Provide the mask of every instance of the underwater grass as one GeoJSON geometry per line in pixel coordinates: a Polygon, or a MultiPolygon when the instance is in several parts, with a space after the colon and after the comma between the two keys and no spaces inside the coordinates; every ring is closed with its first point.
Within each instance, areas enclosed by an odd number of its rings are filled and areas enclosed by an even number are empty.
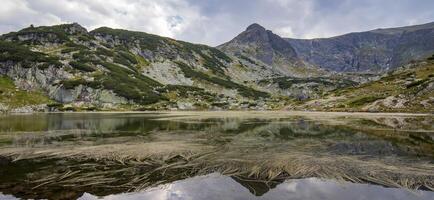
{"type": "Polygon", "coordinates": [[[310,146],[304,151],[287,153],[283,152],[275,152],[249,149],[248,154],[239,153],[246,150],[246,147],[211,148],[195,147],[172,143],[164,145],[160,143],[152,145],[160,147],[167,147],[167,151],[151,153],[152,147],[136,148],[132,151],[122,146],[112,148],[104,147],[97,147],[78,150],[68,149],[61,151],[43,150],[31,153],[24,151],[20,153],[12,152],[1,155],[11,158],[16,162],[35,159],[40,160],[49,159],[64,160],[68,163],[67,170],[62,171],[50,172],[51,176],[43,176],[44,172],[34,173],[31,181],[33,188],[61,186],[66,187],[85,187],[89,186],[101,188],[119,187],[127,191],[137,191],[178,180],[200,175],[205,175],[216,172],[224,175],[267,182],[272,181],[313,177],[346,181],[358,183],[371,183],[391,187],[432,190],[434,186],[434,166],[428,162],[417,160],[400,161],[393,157],[379,159],[362,156],[334,155],[309,152],[310,146]],[[140,154],[143,150],[147,153],[140,154]],[[125,149],[118,153],[119,149],[125,149]]]}
{"type": "Polygon", "coordinates": [[[283,115],[277,118],[252,119],[253,112],[240,117],[215,118],[222,113],[213,113],[206,117],[206,114],[189,116],[176,114],[171,118],[162,114],[152,123],[163,123],[165,119],[171,122],[181,120],[181,124],[173,123],[170,130],[168,124],[162,129],[151,129],[147,133],[127,135],[129,132],[116,133],[104,132],[99,140],[95,140],[96,135],[91,132],[72,130],[61,132],[51,132],[38,137],[28,133],[17,134],[12,145],[0,148],[0,156],[9,160],[4,166],[12,167],[24,162],[48,162],[42,167],[23,172],[27,178],[16,180],[21,184],[26,184],[30,191],[52,190],[59,187],[85,191],[92,190],[97,195],[110,194],[114,192],[137,191],[182,179],[216,172],[239,179],[265,183],[278,182],[288,179],[297,179],[313,177],[360,183],[369,183],[392,187],[415,189],[434,190],[434,166],[429,156],[433,155],[432,129],[407,131],[416,127],[430,128],[432,117],[425,117],[416,119],[406,116],[400,118],[385,116],[374,118],[370,115],[360,120],[358,116],[342,119],[340,114],[336,117],[298,116],[288,121],[288,116],[283,115]],[[383,153],[351,153],[352,148],[368,148],[372,145],[388,144],[393,143],[393,148],[383,153]],[[351,152],[333,150],[341,144],[351,152]],[[73,134],[73,138],[65,139],[73,134]],[[417,125],[414,121],[424,125],[417,125]],[[41,141],[47,145],[40,145],[41,141]]]}

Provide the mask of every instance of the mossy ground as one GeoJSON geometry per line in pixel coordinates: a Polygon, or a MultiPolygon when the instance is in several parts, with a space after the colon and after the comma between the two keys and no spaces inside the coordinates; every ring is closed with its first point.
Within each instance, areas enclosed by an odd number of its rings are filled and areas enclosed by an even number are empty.
{"type": "Polygon", "coordinates": [[[0,76],[0,103],[7,106],[11,109],[26,106],[52,103],[52,100],[51,100],[45,95],[41,92],[35,91],[27,91],[21,90],[16,88],[13,82],[10,78],[4,76],[0,76]]]}
{"type": "Polygon", "coordinates": [[[428,86],[434,82],[434,62],[428,61],[413,64],[413,65],[390,72],[377,81],[369,82],[356,87],[347,88],[334,91],[322,98],[308,102],[302,106],[309,109],[333,111],[361,111],[378,100],[386,99],[388,97],[396,97],[406,100],[405,107],[397,108],[399,107],[393,108],[382,106],[378,107],[376,111],[387,112],[434,112],[434,106],[431,102],[430,98],[434,97],[434,91],[428,87],[428,86]],[[420,102],[427,101],[425,106],[420,102]]]}

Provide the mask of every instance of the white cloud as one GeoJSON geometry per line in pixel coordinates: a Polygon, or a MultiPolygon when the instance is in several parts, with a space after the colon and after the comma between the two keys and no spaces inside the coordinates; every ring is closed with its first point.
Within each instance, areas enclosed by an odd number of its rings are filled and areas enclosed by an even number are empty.
{"type": "Polygon", "coordinates": [[[1,32],[6,32],[16,30],[27,26],[31,24],[40,25],[49,25],[63,23],[77,22],[90,29],[105,26],[144,31],[170,37],[174,37],[202,19],[197,8],[182,0],[129,0],[125,1],[113,0],[95,0],[91,1],[85,0],[58,0],[54,1],[50,0],[3,0],[3,5],[0,9],[0,21],[4,24],[10,22],[8,26],[1,27],[1,32]]]}
{"type": "Polygon", "coordinates": [[[4,33],[21,29],[30,25],[50,25],[64,23],[77,22],[89,29],[105,26],[142,31],[197,43],[203,43],[211,45],[218,45],[231,39],[246,28],[250,24],[256,22],[271,30],[285,37],[305,38],[328,37],[355,31],[362,31],[382,27],[391,27],[418,24],[434,20],[434,0],[420,0],[416,3],[412,0],[366,0],[362,1],[358,0],[251,0],[143,0],[2,0],[0,8],[0,32],[4,33]]]}
{"type": "Polygon", "coordinates": [[[294,34],[292,28],[289,26],[285,27],[283,27],[274,29],[274,32],[278,35],[282,37],[294,37],[294,34]]]}

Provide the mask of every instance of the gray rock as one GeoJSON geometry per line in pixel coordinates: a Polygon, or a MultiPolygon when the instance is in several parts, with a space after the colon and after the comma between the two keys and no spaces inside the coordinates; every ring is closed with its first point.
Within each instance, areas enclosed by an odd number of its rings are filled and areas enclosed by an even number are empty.
{"type": "Polygon", "coordinates": [[[388,29],[379,29],[371,31],[347,34],[330,38],[312,39],[299,39],[285,38],[295,49],[299,57],[305,61],[326,69],[341,72],[382,72],[399,67],[413,60],[426,58],[434,53],[434,23],[427,23],[429,24],[388,29]]]}

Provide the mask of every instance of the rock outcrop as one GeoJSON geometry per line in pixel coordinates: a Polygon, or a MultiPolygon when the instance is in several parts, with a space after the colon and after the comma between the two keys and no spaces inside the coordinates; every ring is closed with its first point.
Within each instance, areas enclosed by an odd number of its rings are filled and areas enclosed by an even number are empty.
{"type": "Polygon", "coordinates": [[[301,59],[305,61],[325,69],[340,72],[368,72],[383,73],[389,70],[395,69],[413,60],[417,60],[424,59],[434,53],[434,23],[397,28],[385,29],[379,29],[365,32],[351,33],[336,37],[315,39],[299,39],[285,38],[294,48],[301,59]]]}

